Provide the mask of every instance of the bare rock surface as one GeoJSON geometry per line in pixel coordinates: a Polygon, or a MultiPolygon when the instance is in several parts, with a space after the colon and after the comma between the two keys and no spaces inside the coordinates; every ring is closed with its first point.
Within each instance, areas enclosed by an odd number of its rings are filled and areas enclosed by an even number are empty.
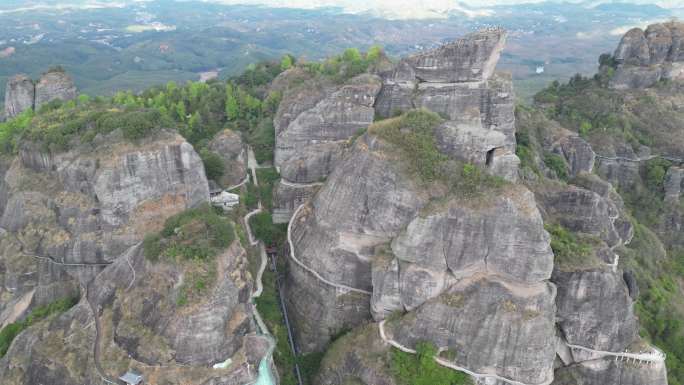
{"type": "Polygon", "coordinates": [[[638,322],[633,311],[633,300],[629,295],[629,291],[621,273],[607,269],[570,272],[555,271],[552,279],[558,288],[558,293],[556,301],[557,307],[558,325],[567,342],[574,345],[578,345],[597,350],[616,352],[622,352],[637,338],[638,322]]]}
{"type": "Polygon", "coordinates": [[[12,118],[27,110],[32,109],[38,110],[42,105],[54,100],[61,100],[66,101],[74,99],[78,96],[77,90],[70,76],[61,70],[50,70],[42,75],[36,83],[26,75],[20,74],[14,76],[8,79],[5,92],[5,117],[12,118]]]}
{"type": "Polygon", "coordinates": [[[239,133],[226,129],[215,135],[213,139],[208,143],[207,148],[219,155],[223,161],[224,167],[224,174],[218,182],[224,187],[234,186],[242,182],[247,174],[247,154],[246,147],[239,133]]]}
{"type": "Polygon", "coordinates": [[[654,366],[615,360],[610,358],[606,358],[585,362],[556,370],[556,376],[552,385],[573,385],[577,384],[588,385],[618,385],[667,384],[666,367],[662,364],[654,366]]]}
{"type": "Polygon", "coordinates": [[[27,75],[19,74],[8,79],[5,92],[5,116],[8,118],[12,118],[27,110],[34,108],[35,92],[35,86],[32,80],[27,75]]]}
{"type": "Polygon", "coordinates": [[[672,22],[649,25],[645,31],[639,28],[633,28],[624,35],[615,52],[614,57],[618,64],[614,77],[610,80],[610,87],[617,89],[645,88],[653,85],[662,79],[675,80],[684,80],[684,24],[672,20],[672,22]]]}
{"type": "Polygon", "coordinates": [[[275,162],[276,166],[280,167],[282,176],[291,182],[314,182],[328,175],[334,162],[335,153],[340,151],[347,139],[373,122],[374,113],[373,104],[381,86],[380,79],[373,75],[363,74],[352,79],[328,96],[317,102],[312,108],[304,109],[312,92],[299,94],[303,100],[287,103],[278,109],[292,110],[287,113],[279,112],[280,120],[277,116],[275,162]],[[285,126],[288,121],[286,116],[297,115],[285,126]]]}
{"type": "Polygon", "coordinates": [[[533,384],[543,383],[553,378],[553,361],[555,346],[553,338],[549,338],[554,332],[554,307],[555,287],[551,284],[522,285],[491,275],[476,275],[459,281],[439,296],[427,302],[414,311],[387,325],[387,332],[391,338],[413,349],[419,341],[428,340],[443,349],[455,364],[475,372],[494,374],[524,383],[533,384]]]}
{"type": "MultiPolygon", "coordinates": [[[[405,59],[414,75],[421,81],[436,83],[453,83],[486,80],[491,76],[498,61],[500,54],[504,47],[506,38],[506,32],[500,29],[494,28],[475,32],[463,38],[447,44],[433,50],[412,55],[405,59]]],[[[396,77],[400,78],[405,74],[398,72],[396,77]]]]}
{"type": "MultiPolygon", "coordinates": [[[[388,330],[398,342],[412,349],[421,340],[454,352],[458,364],[473,371],[498,375],[531,384],[552,380],[554,351],[555,286],[549,283],[553,266],[553,256],[533,194],[523,186],[510,183],[477,196],[445,195],[444,188],[423,185],[408,173],[390,144],[370,130],[343,155],[325,183],[291,221],[292,250],[299,263],[290,260],[285,294],[292,313],[298,340],[303,351],[320,351],[337,331],[357,327],[372,318],[378,321],[400,315],[398,320],[388,323],[388,330]]],[[[382,90],[374,107],[381,117],[398,107],[420,107],[440,113],[447,120],[434,130],[435,145],[440,152],[453,159],[470,162],[492,174],[516,181],[518,162],[515,151],[515,121],[510,77],[492,74],[505,35],[497,30],[471,35],[451,45],[401,61],[394,70],[384,73],[382,90]],[[470,72],[459,69],[471,66],[470,72]]],[[[363,349],[347,348],[325,362],[323,372],[334,377],[329,383],[382,383],[371,375],[377,366],[359,361],[363,349]]]]}
{"type": "Polygon", "coordinates": [[[34,105],[35,109],[39,109],[44,104],[54,100],[62,100],[67,101],[77,97],[77,91],[72,79],[69,75],[62,71],[53,71],[55,70],[44,73],[35,86],[35,101],[34,105]]]}

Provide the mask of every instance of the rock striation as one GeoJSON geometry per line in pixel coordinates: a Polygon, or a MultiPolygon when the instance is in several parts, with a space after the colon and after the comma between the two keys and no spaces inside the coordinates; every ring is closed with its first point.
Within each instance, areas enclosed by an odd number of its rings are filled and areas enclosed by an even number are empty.
{"type": "Polygon", "coordinates": [[[373,106],[381,85],[381,79],[375,75],[363,74],[351,79],[341,86],[314,79],[310,79],[301,86],[286,87],[289,78],[300,79],[301,74],[292,70],[286,72],[275,82],[285,88],[286,92],[273,122],[276,130],[275,164],[279,169],[283,180],[278,184],[275,199],[275,218],[280,222],[287,222],[295,206],[306,197],[310,196],[314,190],[308,184],[319,182],[327,177],[348,146],[349,139],[373,122],[375,113],[373,106]]]}
{"type": "Polygon", "coordinates": [[[617,68],[613,77],[610,82],[611,87],[617,89],[643,88],[651,86],[662,79],[675,80],[684,80],[684,24],[679,21],[649,25],[645,31],[639,28],[632,29],[624,35],[614,54],[614,58],[617,64],[617,68]]]}
{"type": "Polygon", "coordinates": [[[506,31],[499,29],[489,29],[474,33],[437,49],[412,56],[402,60],[392,70],[382,73],[383,85],[375,105],[377,116],[389,117],[412,108],[424,108],[438,113],[448,120],[437,133],[438,141],[442,143],[442,150],[475,164],[487,167],[492,173],[510,180],[516,179],[518,160],[515,154],[515,136],[514,95],[510,75],[495,73],[494,69],[506,41],[506,31]]]}
{"type": "Polygon", "coordinates": [[[12,118],[24,111],[34,107],[35,97],[35,87],[33,81],[25,75],[21,74],[10,77],[7,81],[5,93],[5,116],[8,118],[12,118]]]}
{"type": "Polygon", "coordinates": [[[29,109],[38,109],[43,105],[53,100],[70,100],[77,97],[77,90],[70,76],[61,70],[50,70],[42,75],[38,82],[34,83],[28,76],[21,74],[9,78],[6,86],[5,97],[5,117],[12,118],[29,109]]]}
{"type": "MultiPolygon", "coordinates": [[[[21,320],[34,308],[65,297],[81,295],[80,303],[59,317],[34,325],[16,338],[6,356],[0,359],[0,375],[4,383],[13,385],[39,383],[66,384],[103,382],[102,376],[117,377],[128,367],[143,373],[150,383],[242,384],[256,382],[257,368],[269,348],[270,340],[257,334],[251,299],[253,287],[245,251],[237,239],[207,266],[191,262],[151,261],[145,258],[142,243],[145,234],[159,231],[167,218],[184,210],[209,202],[209,191],[202,161],[191,145],[175,132],[163,130],[134,144],[124,140],[119,129],[108,134],[96,136],[91,145],[80,145],[61,153],[46,153],[26,141],[9,165],[2,158],[2,202],[0,248],[0,324],[21,320]],[[207,294],[191,304],[182,305],[185,286],[199,285],[198,273],[201,278],[207,294]],[[233,365],[211,366],[228,362],[233,365]]],[[[215,145],[232,151],[234,142],[219,135],[215,145]]]]}
{"type": "Polygon", "coordinates": [[[586,385],[617,384],[667,384],[667,377],[664,365],[651,365],[605,358],[585,362],[556,370],[556,378],[552,385],[572,385],[580,383],[586,385]]]}
{"type": "MultiPolygon", "coordinates": [[[[296,338],[302,351],[322,350],[334,334],[346,329],[354,328],[369,320],[386,321],[386,335],[410,350],[420,341],[430,341],[450,354],[453,364],[475,371],[531,384],[549,383],[553,377],[556,289],[550,282],[554,259],[533,194],[522,185],[510,183],[475,198],[447,194],[437,186],[425,186],[405,171],[399,154],[371,127],[340,160],[319,191],[293,217],[289,227],[293,254],[299,262],[290,259],[285,295],[295,324],[296,338]]],[[[519,163],[515,154],[515,121],[510,78],[492,73],[506,35],[498,29],[475,33],[447,46],[402,60],[395,69],[382,74],[383,85],[374,107],[378,115],[419,107],[437,112],[447,119],[433,130],[437,150],[451,158],[472,163],[492,174],[515,182],[519,163]]],[[[363,349],[345,349],[343,361],[327,360],[322,371],[340,380],[324,382],[345,384],[342,368],[347,368],[364,381],[375,381],[368,364],[355,362],[363,349]]]]}
{"type": "Polygon", "coordinates": [[[77,97],[77,90],[70,76],[63,71],[55,70],[44,73],[35,85],[35,99],[34,108],[38,110],[41,106],[54,100],[70,100],[77,97]]]}

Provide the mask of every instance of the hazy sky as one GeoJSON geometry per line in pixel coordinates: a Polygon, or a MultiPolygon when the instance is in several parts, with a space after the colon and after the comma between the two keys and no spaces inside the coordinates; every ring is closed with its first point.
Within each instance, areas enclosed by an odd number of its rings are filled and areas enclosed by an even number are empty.
{"type": "MultiPolygon", "coordinates": [[[[442,17],[451,12],[458,11],[466,13],[469,17],[474,17],[491,14],[489,7],[500,5],[511,5],[527,3],[541,2],[545,0],[424,0],[420,1],[414,0],[202,0],[204,1],[228,4],[256,4],[279,7],[304,8],[313,8],[329,6],[342,7],[346,12],[353,13],[367,12],[381,16],[392,18],[413,18],[442,17]]],[[[620,0],[616,1],[608,0],[550,0],[554,1],[566,1],[585,4],[589,7],[597,4],[614,2],[640,4],[654,4],[667,8],[673,8],[684,7],[684,0],[620,0]]]]}
{"type": "MultiPolygon", "coordinates": [[[[584,4],[589,7],[603,3],[617,2],[639,4],[655,4],[665,8],[678,8],[684,11],[684,0],[199,0],[201,1],[228,4],[246,4],[293,8],[302,8],[309,9],[323,7],[339,7],[349,13],[369,13],[380,17],[401,19],[445,17],[450,13],[459,12],[470,17],[492,15],[491,7],[498,5],[512,5],[526,3],[536,3],[546,1],[564,1],[584,4]]],[[[0,0],[0,13],[15,12],[20,10],[47,9],[120,7],[130,3],[150,1],[150,0],[28,0],[0,0]]],[[[165,0],[169,1],[189,1],[187,0],[165,0]]]]}

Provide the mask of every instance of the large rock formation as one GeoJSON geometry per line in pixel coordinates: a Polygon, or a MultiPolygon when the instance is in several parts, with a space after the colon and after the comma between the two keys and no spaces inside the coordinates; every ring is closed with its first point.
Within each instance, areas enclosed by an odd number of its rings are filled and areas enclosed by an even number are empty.
{"type": "Polygon", "coordinates": [[[99,362],[103,374],[110,378],[116,378],[129,368],[143,374],[147,383],[160,384],[219,384],[234,385],[252,383],[256,380],[257,370],[247,370],[247,366],[256,368],[268,349],[269,340],[254,333],[255,327],[251,317],[252,307],[248,302],[251,292],[251,285],[244,251],[237,241],[216,258],[217,283],[209,295],[198,303],[181,307],[175,303],[184,279],[189,277],[190,271],[185,267],[168,263],[151,263],[144,258],[141,247],[133,248],[107,268],[90,283],[81,301],[73,308],[54,320],[38,324],[18,336],[5,357],[0,362],[0,373],[4,384],[13,385],[43,383],[57,384],[98,383],[103,381],[93,354],[94,345],[99,347],[99,362]],[[230,365],[212,369],[212,364],[225,362],[230,365]]]}
{"type": "Polygon", "coordinates": [[[52,70],[43,74],[35,86],[35,99],[34,108],[39,109],[42,105],[54,100],[70,100],[77,97],[77,90],[70,76],[63,71],[59,70],[52,70]]]}
{"type": "Polygon", "coordinates": [[[514,156],[515,139],[514,97],[510,75],[494,73],[494,69],[506,40],[506,32],[500,29],[491,29],[474,33],[443,47],[403,59],[393,70],[382,73],[383,86],[375,105],[376,113],[382,117],[388,117],[412,108],[425,108],[446,117],[447,121],[437,134],[441,149],[463,160],[486,167],[494,174],[510,180],[516,180],[518,159],[514,156]]]}
{"type": "Polygon", "coordinates": [[[25,75],[19,74],[8,79],[5,92],[5,116],[8,118],[12,118],[24,111],[34,107],[35,95],[35,87],[33,81],[25,75]]]}
{"type": "MultiPolygon", "coordinates": [[[[105,266],[111,263],[129,248],[139,242],[147,231],[154,230],[163,224],[164,219],[186,208],[194,206],[208,199],[208,188],[201,161],[190,145],[176,134],[165,133],[154,139],[149,139],[139,147],[132,148],[114,133],[102,139],[94,150],[75,149],[65,153],[53,154],[40,152],[30,146],[24,146],[5,174],[2,185],[8,197],[0,221],[5,233],[0,242],[3,251],[3,279],[8,283],[3,290],[9,298],[18,299],[32,293],[31,305],[37,306],[74,292],[75,282],[86,283],[105,266]]],[[[17,313],[12,301],[0,303],[2,314],[17,313]]]]}
{"type": "Polygon", "coordinates": [[[275,165],[279,168],[282,179],[277,188],[278,192],[275,196],[275,219],[279,222],[288,222],[294,206],[311,195],[313,186],[308,184],[319,182],[327,177],[348,146],[348,140],[374,121],[374,103],[381,86],[381,80],[375,75],[363,74],[351,79],[341,86],[336,86],[329,81],[317,79],[309,79],[302,85],[287,87],[288,82],[292,82],[291,77],[301,81],[301,73],[291,69],[274,81],[286,90],[274,120],[276,132],[275,165]]]}
{"type": "Polygon", "coordinates": [[[257,372],[246,367],[256,368],[268,349],[270,341],[255,334],[251,303],[252,283],[245,252],[237,241],[220,253],[208,268],[216,279],[206,282],[208,294],[192,304],[182,305],[180,298],[184,286],[196,285],[199,266],[195,263],[151,262],[144,258],[140,243],[146,234],[159,230],[167,217],[208,201],[209,195],[203,164],[191,145],[176,133],[162,131],[133,145],[124,140],[119,130],[96,138],[92,144],[79,146],[62,153],[45,153],[25,142],[9,168],[3,167],[2,192],[7,198],[2,205],[0,248],[0,325],[20,320],[34,308],[64,297],[81,295],[80,303],[57,319],[36,324],[17,337],[6,356],[0,360],[0,374],[3,384],[49,383],[54,384],[99,383],[101,378],[93,358],[93,348],[96,343],[102,370],[108,377],[118,377],[128,366],[143,372],[150,383],[241,384],[255,381],[257,372]],[[210,366],[231,359],[233,364],[214,370],[210,366]]]}
{"type": "Polygon", "coordinates": [[[611,87],[618,89],[639,88],[649,87],[662,79],[679,80],[684,80],[684,23],[676,22],[650,25],[645,31],[639,28],[632,29],[625,34],[615,52],[614,57],[618,65],[614,75],[610,82],[611,87]]]}
{"type": "MultiPolygon", "coordinates": [[[[386,372],[392,349],[378,343],[390,341],[406,349],[415,349],[421,341],[429,341],[438,348],[443,362],[481,374],[480,383],[501,383],[501,379],[527,384],[667,384],[664,362],[648,363],[654,349],[638,340],[638,323],[633,307],[638,290],[632,275],[619,269],[616,250],[631,241],[634,232],[620,196],[610,184],[592,173],[597,162],[599,171],[617,180],[627,173],[619,156],[598,158],[587,141],[556,124],[541,141],[544,151],[558,154],[565,161],[573,186],[539,176],[532,192],[514,182],[478,197],[453,197],[436,186],[425,187],[407,175],[391,146],[371,127],[346,154],[321,188],[291,221],[292,250],[297,262],[291,260],[286,295],[295,320],[297,338],[303,351],[320,350],[334,333],[365,323],[371,318],[384,324],[380,340],[371,332],[373,324],[361,327],[333,344],[323,363],[319,379],[325,384],[394,384],[386,372]],[[559,224],[590,246],[587,255],[568,256],[554,265],[544,222],[559,224]],[[632,360],[633,366],[623,364],[618,356],[624,352],[645,354],[646,360],[632,360]]],[[[515,154],[514,121],[510,81],[490,71],[478,52],[471,76],[463,76],[460,65],[434,57],[450,50],[439,50],[400,61],[394,70],[382,74],[383,86],[375,105],[377,115],[388,116],[417,106],[438,112],[447,120],[433,129],[435,144],[448,157],[475,164],[492,174],[516,182],[518,160],[515,154]]],[[[669,172],[667,187],[669,197],[678,194],[680,182],[675,171],[669,172]]],[[[501,45],[486,43],[480,47],[498,57],[501,45]]],[[[476,39],[501,33],[497,30],[472,35],[476,39]]],[[[628,154],[636,159],[645,154],[628,154]]]]}
{"type": "Polygon", "coordinates": [[[587,385],[624,384],[667,384],[667,376],[664,364],[655,365],[642,363],[630,362],[623,360],[616,360],[612,358],[604,358],[584,362],[574,365],[558,369],[556,375],[553,385],[574,385],[578,384],[587,385]]]}
{"type": "Polygon", "coordinates": [[[77,97],[77,90],[70,76],[60,69],[55,69],[47,72],[42,75],[38,82],[34,83],[28,76],[22,74],[16,75],[7,80],[5,98],[5,117],[12,118],[24,111],[30,109],[38,109],[43,105],[53,100],[70,100],[77,97]]]}
{"type": "Polygon", "coordinates": [[[223,161],[224,169],[224,173],[218,182],[223,187],[227,187],[234,186],[242,182],[245,178],[247,174],[247,154],[246,147],[241,138],[240,134],[229,129],[225,129],[215,135],[213,139],[208,143],[207,148],[217,154],[223,161]]]}
{"type": "MultiPolygon", "coordinates": [[[[336,332],[355,327],[370,319],[391,321],[386,324],[387,337],[410,349],[424,339],[455,354],[451,361],[470,370],[532,384],[551,381],[555,348],[554,311],[555,287],[549,283],[553,266],[553,256],[533,194],[523,186],[509,183],[475,197],[449,193],[437,185],[426,186],[405,170],[401,154],[375,131],[380,129],[372,125],[337,165],[313,199],[295,214],[290,225],[293,253],[298,262],[291,260],[286,292],[300,348],[305,351],[321,350],[336,332]]],[[[433,129],[436,148],[451,159],[473,163],[490,173],[515,182],[518,164],[515,149],[513,104],[510,78],[491,74],[506,35],[499,29],[474,34],[446,47],[400,61],[395,70],[383,74],[383,87],[374,108],[381,115],[393,110],[420,107],[438,112],[448,120],[433,129]]],[[[340,367],[355,371],[358,381],[375,381],[368,366],[350,367],[361,352],[348,348],[343,362],[328,360],[322,372],[334,374],[341,382],[327,381],[336,384],[344,383],[340,367]]]]}
{"type": "MultiPolygon", "coordinates": [[[[280,168],[282,177],[290,181],[304,183],[317,181],[329,174],[347,139],[373,122],[374,114],[373,104],[381,86],[380,79],[375,76],[364,74],[354,78],[328,96],[317,102],[312,108],[304,110],[298,114],[285,126],[285,122],[278,122],[277,127],[275,157],[275,165],[280,168]]],[[[298,104],[303,102],[292,102],[298,104]]]]}

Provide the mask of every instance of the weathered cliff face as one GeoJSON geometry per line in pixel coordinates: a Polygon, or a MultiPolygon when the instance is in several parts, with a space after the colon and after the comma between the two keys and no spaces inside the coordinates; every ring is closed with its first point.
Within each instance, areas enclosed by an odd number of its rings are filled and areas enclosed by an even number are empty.
{"type": "Polygon", "coordinates": [[[237,240],[206,265],[191,261],[150,261],[143,256],[142,238],[148,233],[158,231],[168,217],[208,201],[209,193],[203,165],[195,150],[180,135],[164,131],[134,144],[126,142],[117,130],[104,137],[97,137],[93,145],[83,145],[64,153],[41,153],[26,143],[5,174],[1,184],[9,196],[0,223],[5,231],[0,239],[2,286],[0,309],[0,320],[3,324],[20,319],[33,307],[82,292],[79,304],[56,319],[36,324],[17,337],[7,355],[0,360],[0,375],[7,384],[53,383],[57,384],[98,383],[102,381],[92,351],[97,348],[102,373],[108,377],[117,377],[130,367],[143,373],[148,383],[187,384],[243,384],[255,381],[257,372],[246,367],[256,368],[269,347],[269,341],[255,334],[251,303],[252,281],[244,251],[237,240]],[[208,274],[201,284],[207,294],[189,304],[182,301],[187,285],[197,285],[197,274],[208,274]],[[228,360],[234,364],[221,369],[211,369],[212,365],[228,360]]]}
{"type": "Polygon", "coordinates": [[[552,385],[570,385],[579,384],[590,385],[613,384],[667,384],[667,376],[664,364],[657,365],[653,365],[606,358],[588,361],[556,370],[556,377],[552,385]]]}
{"type": "Polygon", "coordinates": [[[390,322],[385,329],[389,336],[403,345],[412,347],[422,340],[429,340],[453,357],[450,361],[477,373],[486,373],[494,368],[493,374],[531,384],[545,383],[553,378],[553,364],[554,341],[548,337],[554,334],[554,304],[555,288],[552,284],[546,283],[530,286],[492,276],[475,275],[460,281],[434,299],[395,322],[390,322]]]}
{"type": "MultiPolygon", "coordinates": [[[[198,303],[178,306],[179,289],[185,279],[189,279],[191,266],[167,264],[153,264],[142,260],[142,254],[131,258],[137,263],[136,281],[129,280],[125,294],[106,291],[106,287],[96,289],[94,293],[103,304],[112,303],[113,343],[139,361],[152,365],[173,362],[190,365],[210,365],[224,361],[241,348],[244,335],[255,330],[251,319],[252,305],[248,303],[252,291],[251,278],[248,273],[245,250],[235,241],[232,246],[217,257],[216,266],[217,271],[216,286],[198,303]]],[[[107,279],[106,272],[101,279],[107,279]]]]}
{"type": "Polygon", "coordinates": [[[234,186],[242,182],[247,174],[247,154],[246,147],[241,138],[240,134],[231,130],[227,129],[220,132],[208,143],[207,148],[220,156],[223,161],[224,167],[224,173],[218,182],[224,187],[234,186]]]}
{"type": "Polygon", "coordinates": [[[516,180],[518,160],[514,153],[515,141],[514,95],[510,75],[493,73],[506,39],[506,32],[497,28],[474,33],[437,49],[403,59],[393,70],[382,73],[383,85],[375,104],[376,114],[381,117],[389,117],[412,108],[424,108],[438,113],[448,120],[436,133],[440,149],[462,160],[486,167],[490,173],[512,180],[516,180]]]}
{"type": "MultiPolygon", "coordinates": [[[[294,257],[299,261],[290,263],[286,294],[295,322],[298,342],[304,351],[320,350],[336,332],[357,326],[372,318],[377,321],[388,319],[385,336],[412,350],[421,340],[456,353],[450,359],[454,365],[531,384],[552,380],[554,349],[555,287],[549,283],[553,266],[553,256],[533,194],[522,185],[508,184],[473,198],[449,194],[437,185],[426,187],[406,172],[401,156],[371,128],[338,164],[318,193],[294,216],[290,226],[294,257]]],[[[518,161],[513,152],[515,145],[512,94],[509,80],[491,74],[493,69],[483,55],[495,62],[500,50],[498,43],[474,48],[484,35],[501,43],[504,34],[498,30],[470,36],[445,49],[431,52],[422,59],[409,58],[399,63],[397,69],[383,79],[383,90],[374,107],[386,110],[397,98],[409,95],[394,83],[398,79],[421,82],[407,107],[419,106],[441,112],[448,119],[432,131],[437,149],[452,159],[472,162],[490,173],[516,181],[518,161]],[[448,55],[455,47],[471,53],[473,58],[459,57],[455,64],[448,55]],[[425,70],[419,80],[414,66],[441,63],[433,72],[425,70]],[[470,76],[458,69],[468,61],[474,66],[470,76]],[[444,60],[435,60],[436,55],[445,55],[444,60]],[[445,85],[437,84],[441,80],[453,82],[445,85]]],[[[325,383],[344,383],[343,367],[357,374],[355,380],[375,384],[369,364],[358,363],[364,347],[347,349],[335,359],[327,360],[322,371],[336,378],[325,383]]]]}
{"type": "Polygon", "coordinates": [[[371,324],[362,327],[342,337],[332,344],[321,365],[321,370],[315,380],[315,384],[330,385],[337,385],[341,384],[358,385],[370,384],[379,385],[397,385],[398,383],[389,370],[390,352],[391,347],[383,342],[379,335],[377,325],[371,324]]]}
{"type": "MultiPolygon", "coordinates": [[[[639,326],[634,310],[634,305],[639,289],[631,272],[621,270],[620,247],[631,242],[634,231],[621,198],[613,186],[588,170],[580,168],[568,185],[559,181],[544,180],[531,184],[546,223],[559,224],[572,233],[582,237],[578,241],[590,249],[574,255],[557,256],[551,281],[557,286],[556,307],[556,326],[558,334],[556,349],[558,367],[553,384],[595,383],[622,384],[667,384],[664,362],[658,360],[652,361],[631,358],[631,364],[627,364],[627,357],[618,356],[625,352],[638,355],[656,351],[639,340],[638,332],[639,326]]],[[[563,150],[563,140],[545,143],[546,151],[555,151],[566,160],[570,172],[580,164],[586,164],[595,157],[591,145],[579,138],[562,137],[572,139],[573,151],[563,150]],[[578,157],[587,160],[578,163],[578,157]]]]}
{"type": "Polygon", "coordinates": [[[44,104],[56,99],[63,100],[70,100],[77,97],[77,90],[70,76],[61,71],[49,71],[41,76],[38,82],[34,83],[28,76],[22,74],[16,75],[8,79],[5,92],[5,117],[12,118],[29,109],[38,109],[44,104]]]}
{"type": "MultiPolygon", "coordinates": [[[[390,160],[383,159],[383,143],[373,137],[363,136],[356,143],[351,154],[341,162],[311,202],[297,213],[292,219],[291,234],[295,254],[300,261],[331,281],[354,288],[371,291],[371,260],[376,246],[390,242],[428,200],[426,195],[419,192],[411,180],[402,175],[397,164],[390,160]]],[[[344,329],[352,328],[370,317],[368,294],[339,290],[318,280],[296,264],[290,263],[292,279],[288,280],[287,294],[297,326],[298,340],[302,348],[309,351],[322,349],[331,336],[344,329]]]]}
{"type": "Polygon", "coordinates": [[[21,74],[12,77],[7,80],[5,95],[5,116],[8,118],[12,118],[18,115],[25,110],[32,109],[34,105],[35,95],[35,87],[33,81],[25,75],[21,74]]]}
{"type": "Polygon", "coordinates": [[[313,189],[308,184],[320,182],[328,176],[349,145],[349,139],[374,121],[373,104],[382,84],[376,75],[363,74],[351,79],[341,86],[337,86],[328,80],[313,78],[297,69],[293,69],[283,73],[275,80],[273,89],[284,92],[284,96],[274,119],[274,124],[276,132],[275,165],[279,167],[282,179],[278,186],[274,201],[276,222],[284,223],[289,220],[294,208],[310,197],[313,189]]]}
{"type": "MultiPolygon", "coordinates": [[[[552,258],[548,235],[540,230],[543,226],[540,215],[536,209],[533,195],[525,189],[513,186],[498,194],[497,198],[488,198],[473,205],[464,200],[452,200],[446,208],[440,208],[438,212],[414,218],[392,242],[391,247],[395,258],[390,262],[390,266],[397,266],[396,282],[388,287],[399,287],[399,306],[391,309],[373,301],[371,306],[375,310],[383,309],[382,313],[375,312],[376,318],[381,319],[397,310],[412,310],[438,295],[456,280],[470,276],[478,271],[532,284],[548,279],[552,268],[552,258]]],[[[390,295],[379,288],[373,292],[375,297],[383,298],[390,295]]],[[[385,275],[383,281],[384,285],[391,283],[390,277],[385,275]]]]}
{"type": "Polygon", "coordinates": [[[276,118],[276,136],[275,165],[280,168],[282,177],[290,181],[303,183],[314,182],[326,177],[330,172],[346,141],[359,130],[365,128],[373,121],[374,113],[373,104],[381,85],[378,76],[364,74],[354,78],[328,96],[315,103],[314,107],[306,109],[308,99],[316,92],[297,94],[297,101],[287,102],[281,109],[297,112],[296,117],[290,118],[294,113],[279,112],[280,119],[276,118]]]}
{"type": "Polygon", "coordinates": [[[669,202],[677,202],[680,198],[684,189],[684,167],[671,166],[673,167],[668,168],[667,173],[665,179],[665,200],[669,202]]]}
{"type": "Polygon", "coordinates": [[[115,133],[105,138],[100,138],[101,143],[90,149],[80,148],[61,154],[47,154],[24,147],[4,175],[2,186],[8,198],[0,220],[4,233],[0,240],[3,288],[0,318],[10,322],[24,314],[31,307],[48,303],[55,299],[78,293],[78,284],[84,285],[106,266],[118,258],[123,252],[140,241],[147,232],[157,230],[169,216],[208,200],[208,188],[201,161],[190,145],[176,134],[164,133],[137,146],[126,143],[115,133]]]}
{"type": "Polygon", "coordinates": [[[35,97],[34,108],[38,109],[44,104],[54,100],[70,100],[77,97],[77,91],[72,79],[69,75],[62,71],[49,71],[41,76],[39,80],[35,85],[35,97]]]}
{"type": "Polygon", "coordinates": [[[610,83],[611,87],[618,89],[639,88],[649,87],[662,79],[679,80],[684,79],[684,24],[676,22],[650,25],[645,31],[635,28],[625,34],[615,52],[614,57],[619,65],[610,83]]]}
{"type": "Polygon", "coordinates": [[[410,56],[404,60],[409,65],[416,77],[421,81],[435,83],[452,83],[485,80],[489,78],[493,73],[505,44],[506,35],[499,28],[489,30],[482,30],[471,34],[466,38],[449,43],[431,51],[410,56]]]}
{"type": "MultiPolygon", "coordinates": [[[[529,184],[534,193],[514,182],[476,198],[442,196],[439,188],[400,184],[387,191],[413,197],[412,202],[393,197],[377,201],[368,186],[412,178],[396,167],[384,141],[370,132],[358,140],[321,189],[290,223],[296,263],[290,263],[287,298],[293,310],[300,345],[305,351],[321,349],[328,336],[371,319],[384,322],[380,340],[414,350],[421,341],[433,342],[448,365],[485,375],[478,383],[495,383],[497,377],[526,384],[667,384],[666,371],[658,351],[639,340],[634,305],[638,290],[633,273],[619,269],[619,249],[632,240],[634,232],[620,195],[612,185],[591,172],[628,184],[642,172],[626,170],[630,162],[608,156],[597,157],[588,141],[550,121],[538,121],[539,138],[525,146],[539,146],[539,152],[557,154],[564,163],[571,184],[547,179],[559,177],[540,159],[532,159],[541,171],[529,184]],[[558,224],[587,245],[578,255],[559,255],[555,264],[544,223],[558,224]],[[385,226],[379,227],[368,217],[384,219],[385,226]],[[623,353],[638,355],[628,365],[623,353]],[[385,174],[378,174],[373,164],[381,164],[385,174]]],[[[447,156],[478,165],[490,173],[517,182],[512,90],[506,77],[474,69],[474,76],[464,81],[456,69],[428,55],[421,65],[431,70],[417,77],[416,61],[402,60],[394,70],[383,74],[383,87],[375,104],[377,115],[386,116],[418,106],[438,112],[447,120],[433,130],[436,147],[447,156]]],[[[384,372],[392,348],[380,348],[369,324],[334,343],[323,362],[319,379],[327,384],[393,384],[384,372]]],[[[679,198],[679,179],[675,170],[669,173],[665,189],[673,201],[679,198]]],[[[606,151],[636,159],[647,155],[612,143],[606,151]]],[[[488,47],[498,56],[499,45],[488,47]]]]}
{"type": "Polygon", "coordinates": [[[148,383],[187,384],[242,384],[256,381],[256,371],[246,371],[246,365],[256,368],[268,348],[268,342],[253,333],[255,327],[251,319],[252,305],[248,303],[251,287],[244,250],[236,242],[216,259],[217,283],[208,296],[198,303],[178,307],[176,302],[183,279],[188,276],[188,267],[165,263],[153,264],[143,258],[141,247],[135,247],[104,270],[88,286],[88,291],[79,304],[53,321],[36,325],[17,337],[6,357],[0,360],[0,375],[7,384],[29,384],[45,381],[52,384],[99,383],[102,379],[96,369],[92,351],[95,345],[99,346],[99,360],[103,373],[109,377],[117,377],[129,367],[143,374],[148,383]],[[224,369],[212,369],[211,365],[232,357],[234,364],[224,369]],[[97,321],[92,310],[96,309],[97,321]]]}
{"type": "MultiPolygon", "coordinates": [[[[638,323],[633,311],[633,300],[629,295],[629,291],[621,273],[606,268],[583,271],[576,271],[566,272],[558,270],[554,272],[553,281],[558,286],[557,307],[558,325],[567,343],[602,351],[619,352],[623,351],[637,339],[638,323]]],[[[582,361],[582,351],[574,351],[576,361],[582,361]]]]}

